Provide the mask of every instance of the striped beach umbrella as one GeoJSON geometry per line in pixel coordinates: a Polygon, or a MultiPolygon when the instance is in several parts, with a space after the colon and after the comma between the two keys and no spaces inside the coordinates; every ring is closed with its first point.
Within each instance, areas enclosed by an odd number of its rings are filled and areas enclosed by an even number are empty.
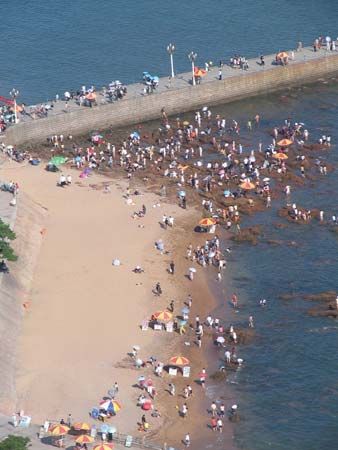
{"type": "Polygon", "coordinates": [[[281,146],[285,146],[283,147],[291,145],[293,142],[289,139],[283,139],[279,141],[278,140],[277,145],[281,146]]]}
{"type": "Polygon", "coordinates": [[[92,443],[94,442],[94,438],[92,436],[86,435],[80,435],[75,441],[76,443],[80,444],[89,443],[87,444],[92,443]]]}
{"type": "Polygon", "coordinates": [[[238,186],[242,189],[247,190],[251,190],[255,188],[255,184],[247,180],[243,182],[238,186]]]}
{"type": "Polygon", "coordinates": [[[112,444],[101,443],[103,444],[100,444],[96,446],[95,446],[93,450],[110,450],[114,447],[113,446],[112,444]]]}
{"type": "Polygon", "coordinates": [[[121,403],[115,400],[105,400],[101,402],[100,403],[100,408],[101,408],[111,413],[116,414],[122,408],[121,403]]]}
{"type": "Polygon", "coordinates": [[[191,362],[186,357],[180,356],[176,356],[171,358],[170,357],[169,363],[176,366],[184,366],[189,364],[191,362]]]}
{"type": "Polygon", "coordinates": [[[77,422],[73,424],[73,428],[78,431],[88,431],[92,428],[91,427],[88,423],[82,422],[77,422]]]}
{"type": "Polygon", "coordinates": [[[153,316],[156,320],[163,321],[168,321],[172,319],[173,315],[168,311],[158,311],[154,313],[153,316]]]}
{"type": "Polygon", "coordinates": [[[287,160],[288,158],[289,157],[285,154],[280,152],[275,154],[274,153],[273,158],[281,160],[287,160]]]}
{"type": "Polygon", "coordinates": [[[199,225],[205,227],[209,227],[216,224],[216,220],[212,218],[205,218],[199,221],[199,225]]]}
{"type": "Polygon", "coordinates": [[[70,429],[68,426],[59,424],[55,424],[57,425],[52,425],[49,430],[52,435],[57,436],[61,436],[67,434],[70,429]]]}

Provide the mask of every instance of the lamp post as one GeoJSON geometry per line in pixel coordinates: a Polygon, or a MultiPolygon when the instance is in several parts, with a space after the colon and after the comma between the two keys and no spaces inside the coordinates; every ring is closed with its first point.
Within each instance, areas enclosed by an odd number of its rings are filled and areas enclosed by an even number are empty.
{"type": "Polygon", "coordinates": [[[19,91],[17,89],[13,88],[10,92],[11,97],[13,98],[14,105],[14,109],[15,125],[18,121],[17,114],[17,107],[16,98],[18,97],[19,93],[19,91]]]}
{"type": "Polygon", "coordinates": [[[174,53],[176,49],[174,44],[170,43],[169,44],[167,47],[167,51],[170,56],[171,68],[171,77],[174,78],[175,76],[174,70],[173,57],[173,53],[174,53]]]}
{"type": "Polygon", "coordinates": [[[195,66],[195,62],[197,57],[197,53],[196,53],[192,51],[188,54],[188,57],[192,65],[192,83],[194,87],[196,84],[194,73],[195,66]]]}

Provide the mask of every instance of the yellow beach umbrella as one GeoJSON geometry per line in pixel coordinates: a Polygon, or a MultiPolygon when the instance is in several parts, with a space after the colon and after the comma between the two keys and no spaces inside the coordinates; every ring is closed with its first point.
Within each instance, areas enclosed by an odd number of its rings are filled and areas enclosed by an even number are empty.
{"type": "Polygon", "coordinates": [[[78,422],[73,424],[73,428],[78,431],[82,430],[84,431],[88,431],[92,428],[91,427],[88,423],[82,422],[78,422]]]}
{"type": "Polygon", "coordinates": [[[61,436],[67,434],[70,429],[68,426],[59,424],[55,424],[57,425],[52,425],[49,430],[52,435],[57,436],[61,436]]]}
{"type": "Polygon", "coordinates": [[[256,188],[255,184],[249,181],[245,181],[243,182],[238,186],[242,189],[247,190],[251,190],[256,188]]]}
{"type": "Polygon", "coordinates": [[[189,364],[191,362],[186,357],[180,356],[177,356],[170,358],[169,363],[173,365],[180,366],[184,366],[189,364]]]}
{"type": "Polygon", "coordinates": [[[275,154],[274,153],[273,158],[281,160],[287,160],[288,158],[289,157],[285,154],[280,152],[275,154]]]}
{"type": "Polygon", "coordinates": [[[212,218],[205,218],[199,221],[199,225],[204,227],[208,227],[216,224],[216,220],[212,218]]]}
{"type": "Polygon", "coordinates": [[[294,143],[289,139],[283,139],[279,141],[278,140],[277,145],[282,146],[288,146],[294,143]]]}
{"type": "Polygon", "coordinates": [[[94,438],[92,436],[86,435],[80,435],[75,441],[76,443],[81,444],[88,443],[92,443],[94,442],[94,438]]]}
{"type": "Polygon", "coordinates": [[[171,320],[173,316],[172,313],[171,313],[167,311],[158,311],[153,314],[153,316],[154,318],[161,321],[167,321],[171,320]]]}
{"type": "Polygon", "coordinates": [[[95,446],[93,450],[110,450],[114,447],[113,446],[112,444],[101,443],[103,444],[100,444],[96,446],[95,446]]]}

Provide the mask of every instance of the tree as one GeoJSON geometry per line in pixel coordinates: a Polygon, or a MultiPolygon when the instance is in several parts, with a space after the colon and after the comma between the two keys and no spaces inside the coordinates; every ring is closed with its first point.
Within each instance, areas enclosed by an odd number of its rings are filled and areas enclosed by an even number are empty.
{"type": "Polygon", "coordinates": [[[7,260],[12,261],[16,261],[18,257],[17,256],[14,251],[10,245],[9,241],[12,241],[16,239],[16,234],[10,229],[9,225],[4,222],[0,219],[0,257],[7,260]]]}
{"type": "Polygon", "coordinates": [[[24,437],[9,435],[7,438],[0,442],[0,450],[24,450],[28,449],[28,445],[30,444],[30,439],[26,437],[24,437]]]}

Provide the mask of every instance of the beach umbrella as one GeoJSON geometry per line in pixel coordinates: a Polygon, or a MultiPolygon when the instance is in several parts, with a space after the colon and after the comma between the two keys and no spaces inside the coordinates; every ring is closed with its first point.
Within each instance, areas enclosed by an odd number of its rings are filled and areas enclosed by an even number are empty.
{"type": "Polygon", "coordinates": [[[191,362],[186,357],[182,356],[176,356],[171,358],[170,357],[169,363],[176,366],[184,366],[189,364],[191,362]]]}
{"type": "Polygon", "coordinates": [[[281,160],[287,160],[288,158],[289,157],[285,154],[280,152],[275,154],[274,153],[273,158],[281,160]]]}
{"type": "Polygon", "coordinates": [[[288,146],[294,143],[289,139],[283,139],[279,141],[278,140],[277,145],[282,146],[288,146]]]}
{"type": "Polygon", "coordinates": [[[84,431],[88,431],[92,428],[91,427],[88,423],[82,422],[78,422],[73,424],[73,428],[78,431],[82,430],[84,431]]]}
{"type": "Polygon", "coordinates": [[[49,164],[54,164],[52,165],[58,166],[64,164],[67,160],[67,158],[63,156],[54,156],[50,159],[49,164]]]}
{"type": "Polygon", "coordinates": [[[196,273],[197,272],[196,268],[192,267],[190,269],[189,267],[189,272],[196,273]]]}
{"type": "Polygon", "coordinates": [[[196,67],[194,69],[194,76],[197,77],[201,77],[206,75],[206,70],[196,67]]]}
{"type": "Polygon", "coordinates": [[[225,338],[222,336],[218,336],[216,340],[217,343],[222,344],[225,342],[225,338]]]}
{"type": "Polygon", "coordinates": [[[52,435],[57,436],[61,436],[67,434],[70,429],[68,426],[59,424],[55,424],[57,425],[52,425],[49,430],[52,435]]]}
{"type": "Polygon", "coordinates": [[[118,401],[108,399],[110,400],[104,400],[101,402],[100,403],[100,408],[105,409],[105,410],[114,414],[116,414],[121,409],[121,405],[118,401]]]}
{"type": "Polygon", "coordinates": [[[224,189],[223,194],[225,197],[229,197],[231,194],[230,190],[225,190],[224,189]]]}
{"type": "Polygon", "coordinates": [[[113,445],[111,444],[102,443],[100,444],[96,446],[95,446],[93,450],[111,450],[113,447],[113,445]]]}
{"type": "Polygon", "coordinates": [[[216,224],[216,220],[212,218],[205,218],[199,221],[199,225],[204,227],[208,227],[216,224]]]}
{"type": "Polygon", "coordinates": [[[160,321],[168,321],[172,319],[173,315],[168,311],[158,311],[153,314],[154,318],[160,321]]]}
{"type": "Polygon", "coordinates": [[[178,165],[178,169],[181,169],[179,170],[184,171],[190,167],[187,165],[180,165],[182,164],[178,165]]]}
{"type": "Polygon", "coordinates": [[[107,424],[102,424],[100,428],[100,432],[103,433],[108,433],[109,427],[109,425],[107,424]]]}
{"type": "Polygon", "coordinates": [[[186,192],[182,190],[178,192],[179,197],[185,197],[186,196],[186,192]]]}
{"type": "Polygon", "coordinates": [[[94,438],[92,436],[86,435],[81,435],[74,441],[79,444],[90,443],[94,442],[94,438]]]}
{"type": "Polygon", "coordinates": [[[181,310],[182,314],[187,314],[191,311],[190,310],[188,306],[184,306],[181,310]]]}
{"type": "Polygon", "coordinates": [[[179,326],[185,326],[187,324],[187,320],[179,320],[179,323],[178,321],[179,326]]]}
{"type": "Polygon", "coordinates": [[[183,125],[186,126],[190,125],[189,124],[189,121],[183,121],[183,125]]]}
{"type": "Polygon", "coordinates": [[[238,186],[242,189],[247,190],[251,190],[255,188],[255,184],[249,181],[245,181],[243,182],[238,186]]]}

